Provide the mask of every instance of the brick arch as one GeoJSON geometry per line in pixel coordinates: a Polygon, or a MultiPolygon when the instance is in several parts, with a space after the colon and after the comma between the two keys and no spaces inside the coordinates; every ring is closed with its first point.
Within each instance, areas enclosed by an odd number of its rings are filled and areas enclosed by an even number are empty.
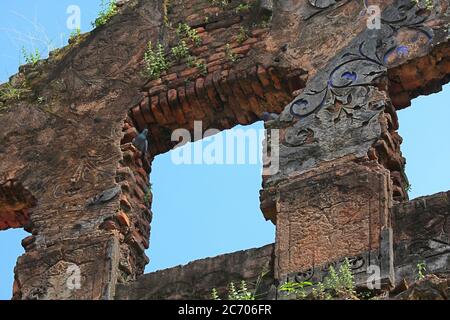
{"type": "Polygon", "coordinates": [[[151,89],[144,88],[142,101],[130,109],[122,127],[122,139],[119,144],[123,155],[116,173],[116,181],[121,187],[120,206],[121,210],[114,220],[108,218],[102,226],[103,229],[120,230],[126,235],[126,242],[133,245],[141,253],[136,256],[145,259],[140,264],[139,270],[149,261],[144,252],[150,246],[150,233],[153,214],[151,208],[153,196],[150,183],[151,166],[153,159],[158,155],[169,151],[178,143],[171,140],[171,135],[174,130],[181,128],[193,131],[194,121],[202,121],[204,131],[211,129],[226,130],[238,125],[248,125],[260,121],[264,112],[280,113],[288,102],[292,100],[294,93],[303,89],[308,75],[302,69],[287,73],[272,67],[254,66],[249,71],[235,74],[233,70],[224,73],[233,73],[232,78],[222,78],[221,87],[204,85],[212,74],[205,77],[199,76],[192,84],[186,83],[176,89],[171,89],[150,97],[151,89]],[[149,152],[144,157],[132,144],[133,139],[145,128],[149,128],[149,152]],[[200,84],[204,86],[192,88],[200,84]],[[226,88],[226,93],[220,88],[226,88]]]}
{"type": "MultiPolygon", "coordinates": [[[[272,23],[251,30],[251,37],[240,44],[236,42],[236,33],[242,27],[251,26],[256,12],[236,12],[239,2],[233,0],[226,11],[206,0],[197,0],[190,9],[181,0],[170,2],[172,10],[166,10],[168,2],[139,0],[124,4],[120,12],[108,25],[98,28],[83,38],[80,44],[67,47],[37,66],[25,66],[14,79],[28,78],[32,71],[43,71],[29,83],[36,93],[48,99],[48,108],[39,109],[34,97],[25,97],[19,101],[5,103],[12,111],[1,116],[2,130],[1,141],[5,143],[7,157],[0,162],[1,171],[19,170],[18,176],[40,200],[32,218],[38,232],[33,237],[34,244],[19,261],[16,272],[21,291],[17,298],[58,298],[60,293],[46,292],[54,275],[47,270],[50,263],[58,272],[68,259],[79,264],[88,284],[80,291],[70,293],[71,298],[107,299],[113,297],[115,284],[133,280],[142,273],[147,259],[144,252],[147,247],[151,212],[145,202],[152,157],[172,149],[171,132],[177,128],[192,129],[193,120],[204,120],[204,128],[228,129],[237,124],[249,124],[259,119],[263,111],[278,112],[293,99],[292,92],[305,86],[306,82],[326,87],[322,72],[340,59],[335,53],[358,49],[352,45],[371,38],[366,32],[366,18],[361,15],[362,2],[347,1],[320,7],[309,1],[278,1],[274,3],[272,23]],[[148,41],[161,41],[168,51],[177,43],[163,18],[174,24],[184,22],[196,29],[204,41],[202,46],[194,48],[197,57],[206,61],[207,73],[177,64],[159,79],[147,83],[142,77],[143,57],[148,41]],[[150,127],[150,152],[143,162],[131,143],[132,138],[145,127],[150,127]],[[90,199],[103,196],[106,192],[117,196],[104,203],[89,205],[90,199]],[[227,43],[231,52],[240,58],[234,63],[225,60],[227,43]],[[33,170],[27,170],[32,162],[33,170]]],[[[423,69],[403,70],[400,65],[388,69],[390,93],[386,89],[386,82],[370,84],[372,95],[365,111],[373,112],[376,106],[386,106],[370,129],[362,132],[369,120],[356,129],[349,139],[340,139],[336,148],[330,149],[330,136],[341,137],[350,130],[333,131],[335,122],[321,128],[311,121],[312,128],[320,133],[323,144],[311,150],[320,152],[299,152],[298,159],[286,154],[286,175],[280,177],[279,182],[292,182],[288,188],[281,188],[283,207],[274,193],[279,181],[264,181],[262,207],[266,217],[275,221],[278,208],[283,210],[281,219],[291,212],[289,203],[302,200],[303,191],[295,192],[296,187],[305,188],[298,177],[288,174],[314,168],[301,165],[306,161],[326,173],[316,179],[337,194],[332,201],[353,195],[345,192],[346,185],[353,187],[361,207],[365,196],[380,196],[380,210],[385,214],[391,189],[384,177],[395,172],[403,164],[398,147],[401,140],[396,134],[395,108],[400,108],[403,102],[422,92],[407,76],[423,69]],[[355,146],[363,144],[362,164],[346,158],[341,164],[341,146],[349,140],[355,146]],[[331,160],[346,173],[338,193],[334,188],[338,170],[323,163],[331,160]],[[380,182],[380,191],[373,182],[362,188],[366,174],[380,182]],[[380,127],[382,136],[360,141],[364,133],[377,133],[380,127]],[[369,161],[380,160],[381,166],[366,167],[369,161]],[[376,144],[367,153],[366,141],[376,144]],[[356,181],[346,177],[352,174],[362,176],[356,181]]],[[[437,71],[429,80],[444,79],[448,69],[448,8],[442,0],[442,9],[433,23],[436,36],[432,44],[434,49],[443,48],[442,57],[435,56],[437,71]]],[[[295,121],[290,129],[299,150],[315,141],[310,129],[300,131],[295,121]]],[[[401,201],[404,182],[401,176],[395,185],[394,194],[401,201]]],[[[311,265],[307,260],[279,272],[298,271],[311,265]]],[[[322,252],[321,263],[336,258],[336,249],[322,252]]],[[[277,244],[286,244],[288,229],[280,228],[277,244]]],[[[344,250],[348,245],[362,242],[352,236],[339,255],[361,252],[344,250]]],[[[342,108],[342,101],[326,105],[332,111],[342,108]]],[[[285,245],[286,252],[293,252],[298,243],[293,236],[292,247],[285,245]]],[[[340,129],[352,128],[343,123],[360,119],[341,119],[340,129]]],[[[321,193],[326,196],[332,193],[312,191],[304,200],[321,193]]],[[[351,206],[341,212],[361,213],[351,206]]],[[[354,70],[347,70],[347,80],[355,77],[354,70]]],[[[310,250],[321,249],[317,242],[311,242],[310,250]]],[[[346,103],[361,108],[355,99],[346,103]]],[[[391,1],[379,3],[383,10],[391,1]]],[[[408,0],[396,0],[394,4],[403,4],[408,0]]],[[[399,63],[407,66],[413,58],[399,63]]],[[[312,217],[310,227],[318,226],[312,217]]],[[[420,50],[421,57],[429,54],[420,50]]],[[[287,266],[276,262],[281,269],[287,266]]],[[[305,183],[312,180],[305,176],[305,183]]],[[[147,197],[151,203],[151,192],[147,197]]]]}
{"type": "Polygon", "coordinates": [[[12,228],[29,228],[30,216],[32,208],[36,205],[37,199],[19,182],[15,180],[8,180],[0,185],[0,231],[12,228]]]}
{"type": "Polygon", "coordinates": [[[209,74],[205,77],[200,76],[191,82],[183,83],[178,87],[154,93],[154,87],[144,88],[142,101],[131,109],[128,116],[127,124],[124,128],[125,132],[124,141],[129,142],[136,133],[142,131],[145,127],[149,129],[149,139],[150,153],[152,157],[170,150],[177,144],[171,140],[171,133],[177,129],[182,128],[193,131],[194,121],[202,121],[204,130],[211,128],[222,130],[229,129],[237,125],[248,125],[260,121],[264,112],[280,113],[293,98],[293,94],[304,88],[306,81],[307,73],[299,69],[288,72],[272,67],[266,68],[259,65],[250,68],[246,71],[238,72],[231,68],[209,74]]]}
{"type": "Polygon", "coordinates": [[[388,70],[389,84],[389,94],[396,109],[399,110],[409,107],[411,104],[411,100],[421,95],[428,95],[442,91],[442,86],[450,81],[450,48],[447,42],[437,47],[427,55],[413,59],[404,64],[395,67],[388,70]]]}

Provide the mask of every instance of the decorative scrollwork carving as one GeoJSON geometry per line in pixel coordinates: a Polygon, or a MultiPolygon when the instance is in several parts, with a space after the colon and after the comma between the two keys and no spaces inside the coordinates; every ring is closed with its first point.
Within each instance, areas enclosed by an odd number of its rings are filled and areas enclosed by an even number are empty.
{"type": "MultiPolygon", "coordinates": [[[[386,73],[386,68],[394,57],[406,58],[410,51],[409,44],[398,43],[397,36],[401,30],[409,30],[416,33],[411,42],[417,42],[422,35],[429,43],[433,38],[433,30],[424,24],[431,15],[413,4],[411,0],[399,0],[395,6],[388,7],[383,13],[381,21],[382,25],[381,30],[368,30],[363,34],[359,43],[336,59],[328,71],[319,73],[313,83],[299,96],[290,104],[289,109],[291,115],[296,118],[304,118],[316,112],[325,105],[334,104],[336,100],[345,105],[352,103],[352,96],[356,88],[369,86],[386,73]]],[[[322,10],[336,3],[334,0],[309,0],[310,5],[322,10]]]]}

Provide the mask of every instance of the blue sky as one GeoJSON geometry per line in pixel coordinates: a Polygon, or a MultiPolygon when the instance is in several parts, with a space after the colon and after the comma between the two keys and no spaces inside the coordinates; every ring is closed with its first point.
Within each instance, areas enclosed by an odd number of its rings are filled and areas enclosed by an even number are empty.
{"type": "MultiPolygon", "coordinates": [[[[151,245],[147,253],[151,261],[145,272],[186,263],[196,259],[263,245],[274,241],[274,226],[264,220],[259,208],[258,192],[261,186],[260,165],[225,165],[221,166],[173,165],[169,153],[156,157],[151,178],[154,194],[151,245]]],[[[442,93],[414,100],[412,107],[399,112],[401,136],[405,139],[401,149],[407,159],[407,173],[412,185],[411,198],[450,189],[450,173],[448,166],[450,155],[450,128],[448,124],[450,117],[450,85],[442,93]]],[[[66,26],[68,5],[77,4],[81,9],[82,32],[90,30],[90,22],[94,20],[101,0],[16,0],[3,2],[0,14],[0,82],[4,82],[14,73],[21,62],[21,50],[24,46],[29,52],[37,48],[46,56],[49,47],[59,47],[65,44],[70,33],[66,26]]],[[[0,299],[10,299],[13,277],[13,270],[17,257],[24,252],[19,242],[28,235],[22,230],[8,230],[0,233],[0,299]]],[[[262,129],[261,122],[247,128],[262,129]]]]}

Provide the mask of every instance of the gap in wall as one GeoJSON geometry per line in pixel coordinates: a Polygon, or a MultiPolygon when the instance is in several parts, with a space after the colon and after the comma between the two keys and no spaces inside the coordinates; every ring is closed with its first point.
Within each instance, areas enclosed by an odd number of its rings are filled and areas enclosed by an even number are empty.
{"type": "MultiPolygon", "coordinates": [[[[259,193],[262,181],[261,145],[259,146],[258,164],[239,164],[213,165],[187,164],[175,165],[170,155],[177,150],[156,157],[152,166],[151,180],[153,193],[152,209],[153,213],[150,247],[147,251],[150,261],[146,269],[147,273],[183,264],[199,259],[262,246],[275,242],[275,225],[265,220],[259,206],[259,193]]],[[[224,136],[229,130],[254,130],[259,133],[263,131],[263,123],[259,122],[249,126],[239,126],[222,132],[213,137],[224,136]]],[[[204,139],[190,145],[201,144],[205,147],[211,143],[212,139],[204,139]]]]}
{"type": "Polygon", "coordinates": [[[409,195],[410,199],[450,190],[450,172],[449,168],[450,158],[450,84],[446,84],[441,92],[427,96],[421,96],[413,100],[411,106],[405,109],[398,111],[399,123],[400,125],[399,132],[403,139],[401,148],[403,155],[406,159],[406,172],[411,188],[409,195]]]}
{"type": "Polygon", "coordinates": [[[9,300],[12,298],[12,294],[14,278],[14,270],[18,257],[24,253],[24,250],[21,244],[22,239],[31,235],[22,229],[8,229],[10,230],[0,231],[0,300],[9,300]]]}

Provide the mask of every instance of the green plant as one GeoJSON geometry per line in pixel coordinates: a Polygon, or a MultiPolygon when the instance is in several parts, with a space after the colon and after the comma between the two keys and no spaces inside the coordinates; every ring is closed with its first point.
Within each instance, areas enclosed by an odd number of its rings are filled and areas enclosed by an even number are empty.
{"type": "Polygon", "coordinates": [[[297,299],[306,299],[308,296],[307,292],[304,288],[311,287],[311,298],[319,300],[329,300],[336,297],[345,296],[355,296],[355,290],[354,279],[348,259],[345,259],[337,273],[333,266],[330,266],[329,270],[323,281],[313,284],[310,282],[287,282],[280,287],[279,290],[291,294],[295,294],[297,299]]]}
{"type": "Polygon", "coordinates": [[[354,280],[352,272],[351,274],[351,269],[350,264],[347,258],[346,258],[340,267],[338,273],[331,265],[329,272],[327,276],[324,280],[325,289],[329,290],[336,296],[342,293],[347,294],[355,294],[354,285],[354,280]]]}
{"type": "Polygon", "coordinates": [[[163,5],[164,15],[163,19],[164,25],[170,27],[171,25],[169,18],[169,13],[172,9],[172,7],[170,1],[171,0],[164,0],[163,5]]]}
{"type": "Polygon", "coordinates": [[[71,33],[69,37],[69,43],[75,43],[75,44],[79,42],[81,38],[81,29],[79,28],[75,28],[71,33]]]}
{"type": "Polygon", "coordinates": [[[193,56],[189,55],[187,57],[186,63],[187,67],[191,68],[195,67],[199,70],[200,74],[205,75],[207,74],[207,67],[204,61],[200,60],[195,60],[195,58],[193,56]]]}
{"type": "Polygon", "coordinates": [[[422,7],[422,1],[423,3],[423,8],[428,9],[426,10],[431,10],[435,7],[434,6],[433,0],[423,0],[425,1],[417,0],[412,0],[417,6],[422,7]]]}
{"type": "Polygon", "coordinates": [[[247,285],[245,281],[241,281],[241,283],[239,289],[236,288],[233,282],[230,283],[228,290],[228,300],[255,300],[254,294],[248,290],[248,289],[247,285]]]}
{"type": "Polygon", "coordinates": [[[41,55],[38,49],[36,48],[34,52],[29,52],[24,48],[26,47],[22,47],[22,53],[23,57],[25,60],[26,64],[36,65],[41,58],[41,55]]]}
{"type": "Polygon", "coordinates": [[[182,38],[187,38],[191,40],[195,46],[200,46],[202,43],[202,39],[199,35],[197,31],[189,26],[188,24],[184,23],[180,23],[177,28],[176,31],[177,35],[182,38]]]}
{"type": "Polygon", "coordinates": [[[212,291],[211,296],[212,300],[221,300],[220,297],[216,288],[213,288],[212,291]]]}
{"type": "MultiPolygon", "coordinates": [[[[247,285],[247,281],[241,281],[238,289],[233,281],[228,285],[227,292],[227,300],[257,300],[257,292],[264,276],[269,272],[264,269],[258,277],[254,286],[254,290],[250,291],[247,285]]],[[[216,288],[213,288],[211,294],[212,300],[221,300],[221,299],[216,288]]]]}
{"type": "Polygon", "coordinates": [[[46,101],[44,97],[41,96],[37,98],[37,101],[39,105],[41,105],[45,103],[45,101],[46,101]]]}
{"type": "Polygon", "coordinates": [[[186,64],[188,68],[192,68],[194,67],[196,62],[193,56],[190,55],[187,57],[186,64]]]}
{"type": "Polygon", "coordinates": [[[237,61],[237,56],[232,50],[230,44],[226,44],[225,50],[226,58],[229,62],[233,62],[237,61]]]}
{"type": "Polygon", "coordinates": [[[305,289],[305,287],[309,287],[313,285],[312,282],[308,282],[307,281],[303,282],[287,282],[280,287],[278,291],[284,292],[288,294],[293,294],[295,295],[297,299],[304,299],[307,297],[307,293],[305,289]]]}
{"type": "Polygon", "coordinates": [[[170,65],[166,58],[165,52],[163,46],[159,42],[155,49],[150,41],[149,42],[144,56],[145,70],[145,74],[152,79],[156,79],[160,77],[162,73],[169,69],[170,65]]]}
{"type": "Polygon", "coordinates": [[[426,265],[424,261],[420,262],[419,262],[416,267],[417,269],[417,280],[421,280],[425,278],[426,272],[426,265]]]}
{"type": "Polygon", "coordinates": [[[207,68],[206,64],[202,61],[198,61],[195,63],[195,67],[199,70],[200,74],[204,76],[207,75],[207,68]]]}
{"type": "Polygon", "coordinates": [[[239,14],[239,13],[249,11],[251,8],[251,4],[247,3],[241,3],[237,8],[236,6],[235,12],[239,14]]]}
{"type": "Polygon", "coordinates": [[[10,83],[6,83],[0,90],[0,100],[4,101],[11,100],[18,100],[21,98],[22,94],[24,91],[24,89],[20,88],[13,87],[10,83]]]}
{"type": "Polygon", "coordinates": [[[320,300],[331,300],[333,297],[327,290],[326,286],[322,283],[320,282],[316,284],[315,288],[312,289],[312,295],[313,299],[320,300]]]}
{"type": "Polygon", "coordinates": [[[408,182],[405,187],[405,191],[409,193],[410,192],[412,191],[412,185],[408,182]]]}
{"type": "Polygon", "coordinates": [[[179,44],[171,49],[171,52],[173,56],[174,56],[177,61],[181,60],[190,56],[189,51],[189,49],[185,41],[183,40],[181,40],[179,44]]]}
{"type": "Polygon", "coordinates": [[[149,184],[149,185],[145,193],[144,198],[144,202],[147,206],[148,205],[150,204],[150,200],[152,193],[152,184],[149,184]]]}
{"type": "Polygon", "coordinates": [[[93,23],[92,21],[92,27],[97,28],[104,25],[114,16],[118,13],[118,9],[117,5],[116,0],[102,0],[101,5],[101,9],[97,17],[93,23]]]}
{"type": "Polygon", "coordinates": [[[240,45],[241,44],[246,40],[247,40],[249,36],[248,33],[249,33],[247,28],[241,27],[238,33],[237,37],[237,41],[240,45]]]}

